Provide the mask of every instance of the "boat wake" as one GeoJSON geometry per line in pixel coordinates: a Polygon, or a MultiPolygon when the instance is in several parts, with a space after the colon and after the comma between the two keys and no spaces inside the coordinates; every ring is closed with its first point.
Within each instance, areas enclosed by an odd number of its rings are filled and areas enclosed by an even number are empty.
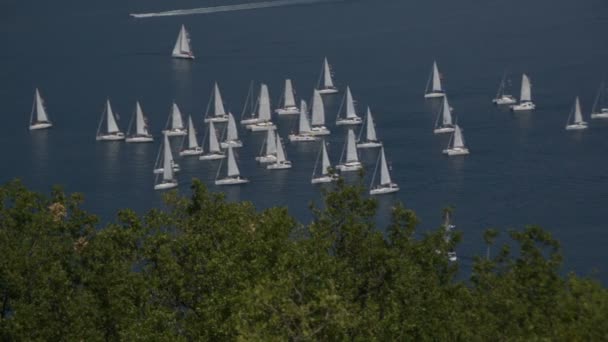
{"type": "Polygon", "coordinates": [[[228,5],[209,7],[189,9],[174,10],[151,13],[138,13],[130,14],[131,17],[138,18],[144,18],[168,16],[176,16],[200,14],[208,14],[212,13],[236,11],[266,8],[309,4],[333,2],[344,1],[342,0],[275,0],[273,1],[269,1],[249,3],[244,4],[228,5]]]}

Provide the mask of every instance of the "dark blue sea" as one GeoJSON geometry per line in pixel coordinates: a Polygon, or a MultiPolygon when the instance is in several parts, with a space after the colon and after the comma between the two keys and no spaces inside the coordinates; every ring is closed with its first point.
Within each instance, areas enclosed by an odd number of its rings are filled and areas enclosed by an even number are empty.
{"type": "MultiPolygon", "coordinates": [[[[292,78],[299,97],[310,99],[325,55],[329,58],[338,87],[350,85],[361,113],[368,104],[374,112],[379,137],[384,141],[394,180],[402,187],[400,193],[379,198],[379,222],[386,222],[394,201],[402,201],[420,215],[422,232],[439,228],[442,207],[455,207],[454,222],[465,238],[457,251],[464,268],[470,266],[472,256],[486,252],[481,233],[490,226],[503,231],[535,223],[548,229],[564,244],[565,268],[608,282],[608,121],[593,120],[587,131],[567,132],[564,127],[575,96],[580,96],[587,120],[599,84],[605,78],[608,61],[608,2],[604,0],[420,1],[388,0],[342,1],[213,14],[135,19],[128,14],[232,4],[236,1],[154,0],[57,1],[1,0],[0,9],[0,102],[2,114],[0,141],[3,153],[0,183],[18,177],[33,189],[47,192],[57,183],[67,191],[85,194],[85,207],[108,222],[114,220],[117,209],[131,207],[141,213],[161,205],[161,193],[153,190],[154,178],[152,170],[171,103],[175,99],[184,113],[193,115],[200,134],[203,130],[202,121],[214,80],[219,82],[227,107],[239,118],[251,80],[268,83],[274,103],[278,102],[285,77],[292,78]],[[422,98],[433,59],[437,59],[448,95],[471,151],[470,156],[449,158],[441,154],[450,136],[432,134],[436,106],[422,98]],[[119,124],[124,131],[139,99],[156,136],[155,144],[96,143],[95,132],[107,96],[120,116],[119,124]],[[495,108],[491,102],[504,71],[510,71],[516,96],[522,71],[531,76],[536,112],[515,114],[495,108]],[[29,132],[27,128],[35,87],[39,87],[55,126],[48,131],[29,132]],[[181,23],[190,30],[196,61],[179,61],[169,57],[181,23]]],[[[254,162],[265,134],[240,131],[246,146],[237,152],[242,174],[252,181],[243,187],[220,188],[213,185],[219,163],[180,158],[179,191],[188,195],[191,177],[199,178],[213,191],[225,191],[229,200],[250,200],[260,208],[283,205],[304,224],[310,220],[309,201],[320,201],[320,189],[309,184],[319,146],[314,144],[287,144],[287,152],[295,167],[288,171],[266,171],[254,162]]],[[[334,126],[329,140],[332,163],[338,162],[346,130],[334,126]]],[[[341,95],[325,97],[328,123],[334,122],[341,95]]],[[[373,170],[378,151],[366,150],[360,153],[367,169],[366,187],[373,170]]],[[[284,138],[296,126],[296,117],[275,119],[284,138]]],[[[176,151],[180,140],[173,139],[176,151]]]]}

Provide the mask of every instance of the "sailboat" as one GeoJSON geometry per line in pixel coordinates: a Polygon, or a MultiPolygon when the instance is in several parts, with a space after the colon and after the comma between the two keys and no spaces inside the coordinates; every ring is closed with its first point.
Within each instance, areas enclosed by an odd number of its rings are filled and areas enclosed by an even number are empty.
{"type": "Polygon", "coordinates": [[[450,156],[464,155],[468,155],[469,151],[465,144],[461,129],[458,124],[455,124],[454,131],[447,148],[443,150],[443,154],[450,156]]]}
{"type": "Polygon", "coordinates": [[[359,160],[356,145],[355,139],[355,135],[353,129],[349,128],[348,130],[347,137],[342,153],[340,160],[341,162],[335,167],[342,172],[355,171],[362,169],[362,165],[359,160]]]}
{"type": "Polygon", "coordinates": [[[207,146],[208,152],[200,156],[198,160],[211,160],[224,159],[226,156],[224,152],[220,149],[220,145],[217,136],[216,130],[213,121],[208,123],[209,130],[207,135],[208,139],[208,148],[207,146]]]}
{"type": "Polygon", "coordinates": [[[172,109],[167,121],[166,128],[163,132],[169,136],[186,136],[187,132],[184,126],[182,114],[179,108],[175,102],[172,104],[172,109]]]}
{"type": "Polygon", "coordinates": [[[520,100],[518,104],[513,105],[510,107],[512,111],[529,111],[535,109],[535,105],[532,101],[531,84],[529,77],[525,74],[523,74],[522,79],[520,95],[520,100]]]}
{"type": "Polygon", "coordinates": [[[182,25],[176,42],[172,53],[172,57],[176,58],[191,59],[195,58],[191,48],[189,35],[184,25],[182,25]]]}
{"type": "Polygon", "coordinates": [[[295,95],[291,79],[286,79],[285,81],[284,92],[280,103],[282,103],[281,107],[274,111],[279,115],[288,115],[292,114],[294,115],[299,113],[299,110],[296,104],[295,95]]]}
{"type": "Polygon", "coordinates": [[[207,123],[212,121],[217,123],[224,122],[228,122],[228,116],[226,112],[218,84],[217,81],[214,85],[210,99],[206,110],[204,123],[207,123]],[[213,102],[213,112],[211,112],[212,104],[213,102]]]}
{"type": "Polygon", "coordinates": [[[573,108],[571,111],[567,121],[566,130],[580,130],[588,128],[588,123],[583,120],[579,97],[576,97],[575,103],[573,108]]]}
{"type": "Polygon", "coordinates": [[[591,116],[592,119],[604,118],[608,118],[608,106],[606,103],[606,96],[607,90],[605,86],[604,82],[602,82],[599,89],[592,109],[591,116]]]}
{"type": "MultiPolygon", "coordinates": [[[[217,179],[216,175],[215,185],[234,185],[248,183],[249,180],[240,176],[240,171],[237,164],[233,149],[230,145],[227,153],[228,154],[227,161],[228,159],[227,166],[227,176],[221,179],[217,179]]],[[[218,176],[221,169],[221,162],[218,168],[218,176]]]]}
{"type": "Polygon", "coordinates": [[[170,165],[173,173],[180,171],[180,166],[175,161],[171,150],[171,146],[168,142],[168,135],[163,133],[164,139],[163,137],[163,142],[160,148],[158,153],[153,171],[154,174],[163,174],[164,172],[165,165],[170,165]]]}
{"type": "Polygon", "coordinates": [[[385,156],[384,147],[381,147],[379,156],[374,173],[372,177],[372,185],[370,188],[370,195],[378,195],[392,193],[399,191],[399,187],[398,184],[392,182],[387,163],[385,156]],[[373,186],[378,166],[380,166],[380,183],[375,186],[373,186]]]}
{"type": "MultiPolygon", "coordinates": [[[[254,83],[252,80],[249,87],[248,92],[241,116],[240,125],[248,125],[257,123],[259,119],[258,119],[256,111],[258,103],[255,98],[254,91],[254,83]]],[[[259,102],[259,97],[258,100],[259,102]]]]}
{"type": "Polygon", "coordinates": [[[433,64],[431,74],[427,82],[425,98],[433,98],[442,97],[446,94],[442,87],[440,73],[439,73],[436,61],[434,61],[433,64]]]}
{"type": "Polygon", "coordinates": [[[136,109],[134,114],[129,125],[127,132],[130,132],[134,121],[135,123],[135,132],[128,135],[125,141],[128,143],[132,143],[153,142],[153,138],[152,134],[150,134],[148,125],[147,124],[147,120],[143,113],[139,102],[137,100],[136,105],[136,109]]]}
{"type": "Polygon", "coordinates": [[[277,147],[276,136],[273,130],[267,130],[267,136],[262,146],[262,149],[259,156],[255,159],[260,163],[274,163],[277,159],[277,147]]]}
{"type": "Polygon", "coordinates": [[[277,131],[276,134],[276,142],[277,148],[276,159],[274,163],[269,164],[266,168],[270,170],[289,169],[293,167],[291,161],[287,160],[286,154],[280,137],[277,131]]]}
{"type": "Polygon", "coordinates": [[[454,132],[454,125],[452,121],[452,109],[448,102],[447,95],[443,97],[443,102],[437,117],[435,124],[434,134],[438,134],[445,133],[454,132]]]}
{"type": "Polygon", "coordinates": [[[319,91],[315,89],[313,92],[312,107],[312,122],[311,133],[318,136],[323,135],[328,135],[332,132],[325,126],[325,110],[323,100],[321,95],[319,91]]]}
{"type": "Polygon", "coordinates": [[[300,112],[298,129],[298,133],[293,133],[288,136],[289,140],[292,142],[304,141],[305,142],[316,141],[318,138],[312,134],[312,131],[308,117],[307,105],[305,101],[301,100],[300,112]]]}
{"type": "Polygon", "coordinates": [[[317,157],[313,171],[311,180],[311,184],[323,183],[327,183],[338,180],[337,174],[333,173],[331,169],[331,164],[328,155],[325,141],[323,141],[321,145],[321,149],[317,157]],[[321,161],[321,166],[318,175],[317,172],[319,161],[321,161]]]}
{"type": "Polygon", "coordinates": [[[234,148],[242,147],[243,143],[239,139],[237,126],[234,118],[232,114],[228,112],[228,123],[225,130],[226,134],[225,135],[225,140],[221,142],[220,146],[223,148],[227,148],[230,146],[234,148]]]}
{"type": "Polygon", "coordinates": [[[325,56],[322,67],[320,76],[318,81],[317,88],[320,94],[334,94],[338,92],[338,89],[334,86],[331,69],[327,59],[325,56]]]}
{"type": "Polygon", "coordinates": [[[257,114],[257,122],[247,125],[246,128],[254,132],[259,131],[273,130],[277,127],[271,122],[271,109],[270,98],[267,85],[262,83],[260,89],[260,94],[258,99],[257,114]]]}
{"type": "Polygon", "coordinates": [[[349,86],[347,86],[345,95],[337,115],[336,125],[357,125],[362,123],[362,119],[357,115],[355,106],[355,102],[352,96],[349,86]],[[345,108],[345,118],[340,117],[343,108],[345,108]]]}
{"type": "Polygon", "coordinates": [[[499,86],[496,96],[492,101],[495,105],[511,105],[517,103],[517,101],[513,95],[508,94],[507,90],[507,86],[510,80],[507,77],[507,73],[505,72],[499,86]]]}
{"type": "Polygon", "coordinates": [[[30,121],[29,130],[35,130],[44,129],[52,127],[52,124],[48,117],[44,102],[40,94],[38,89],[36,87],[35,91],[35,95],[33,104],[30,116],[30,121]]]}
{"type": "Polygon", "coordinates": [[[97,131],[96,138],[97,141],[110,141],[123,140],[125,139],[125,135],[118,127],[114,113],[113,113],[109,99],[107,99],[105,108],[100,119],[97,131]],[[105,127],[105,131],[102,130],[102,123],[104,122],[104,118],[106,123],[105,127]]]}
{"type": "Polygon", "coordinates": [[[368,105],[367,112],[365,121],[366,129],[365,128],[366,135],[365,140],[361,141],[361,136],[363,129],[360,132],[358,141],[357,148],[374,148],[382,146],[382,142],[377,139],[377,136],[374,122],[370,108],[368,105]]]}
{"type": "Polygon", "coordinates": [[[163,148],[162,146],[164,157],[163,155],[163,160],[162,175],[159,183],[158,180],[153,188],[156,190],[164,190],[174,188],[178,186],[178,183],[174,175],[174,171],[172,165],[172,156],[170,143],[167,134],[164,135],[163,148]]]}
{"type": "Polygon", "coordinates": [[[202,147],[199,146],[196,135],[196,130],[193,123],[192,116],[189,116],[188,121],[188,134],[187,139],[183,140],[188,142],[187,147],[181,150],[179,154],[181,156],[191,156],[202,155],[203,151],[202,147]]]}

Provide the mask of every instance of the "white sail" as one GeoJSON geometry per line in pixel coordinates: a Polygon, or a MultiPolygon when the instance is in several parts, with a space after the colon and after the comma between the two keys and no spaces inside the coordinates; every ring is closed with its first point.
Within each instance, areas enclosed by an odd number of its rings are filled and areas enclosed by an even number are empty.
{"type": "Polygon", "coordinates": [[[219,144],[214,124],[213,122],[209,122],[209,149],[208,147],[209,152],[220,152],[220,144],[219,144]]]}
{"type": "Polygon", "coordinates": [[[384,148],[381,148],[380,161],[380,176],[381,174],[380,180],[380,184],[383,185],[391,184],[391,179],[386,160],[384,150],[384,148]]]}
{"type": "Polygon", "coordinates": [[[296,105],[293,88],[292,82],[289,78],[285,80],[284,99],[284,107],[295,107],[296,105]]]}
{"type": "Polygon", "coordinates": [[[182,114],[179,108],[176,103],[173,103],[172,109],[171,120],[171,128],[174,129],[183,129],[184,127],[182,116],[182,114]]]}
{"type": "Polygon", "coordinates": [[[453,144],[452,148],[463,148],[465,147],[464,143],[464,139],[460,128],[459,125],[455,125],[455,128],[453,138],[453,144]]]}
{"type": "Polygon", "coordinates": [[[582,115],[581,107],[580,104],[579,97],[576,97],[575,103],[574,116],[574,122],[572,123],[577,124],[583,122],[582,115]]]}
{"type": "Polygon", "coordinates": [[[175,55],[177,55],[181,54],[182,38],[182,33],[184,29],[184,27],[182,24],[182,28],[181,28],[179,33],[175,44],[173,50],[172,54],[175,55]]]}
{"type": "Polygon", "coordinates": [[[107,133],[111,133],[120,132],[113,112],[111,106],[109,99],[106,102],[106,115],[107,133]]]}
{"type": "Polygon", "coordinates": [[[323,101],[321,95],[315,88],[313,96],[312,113],[312,125],[316,126],[325,124],[325,111],[323,101]]]}
{"type": "Polygon", "coordinates": [[[442,120],[443,126],[448,126],[452,125],[452,118],[450,106],[448,102],[447,96],[444,96],[442,108],[442,120]]]}
{"type": "Polygon", "coordinates": [[[214,115],[217,116],[222,116],[226,114],[221,94],[217,82],[216,82],[214,86],[214,99],[213,97],[214,105],[214,115]]]}
{"type": "Polygon", "coordinates": [[[192,54],[189,37],[184,25],[182,25],[177,39],[173,50],[173,55],[181,55],[185,54],[190,55],[192,54]]]}
{"type": "Polygon", "coordinates": [[[433,64],[432,87],[432,91],[436,92],[440,92],[442,91],[442,87],[439,73],[436,61],[435,60],[433,64]]]}
{"type": "Polygon", "coordinates": [[[234,154],[232,146],[228,146],[228,166],[227,173],[228,177],[235,177],[240,175],[240,173],[234,154]]]}
{"type": "Polygon", "coordinates": [[[271,121],[271,110],[270,99],[267,84],[262,84],[261,86],[259,99],[258,102],[258,117],[261,122],[267,121],[271,121]]]}
{"type": "Polygon", "coordinates": [[[323,142],[322,145],[322,170],[321,174],[324,175],[328,174],[329,172],[329,168],[331,168],[331,164],[328,155],[325,142],[323,142]]]}
{"type": "Polygon", "coordinates": [[[235,120],[232,114],[228,113],[227,135],[226,141],[238,140],[238,132],[235,120]]]}
{"type": "Polygon", "coordinates": [[[327,58],[325,58],[324,61],[323,71],[324,75],[324,87],[327,88],[333,88],[334,86],[333,82],[330,67],[327,58]]]}
{"type": "Polygon", "coordinates": [[[286,157],[282,142],[281,143],[281,139],[278,133],[276,133],[276,140],[277,158],[277,162],[280,163],[286,161],[286,157]]]}
{"type": "Polygon", "coordinates": [[[38,89],[35,90],[36,111],[36,122],[48,122],[48,116],[42,99],[38,89]]]}
{"type": "Polygon", "coordinates": [[[369,107],[367,109],[367,115],[366,119],[367,123],[366,132],[366,137],[367,141],[377,141],[377,139],[375,127],[371,111],[369,107]]]}
{"type": "Polygon", "coordinates": [[[273,155],[278,152],[277,151],[277,145],[275,133],[272,129],[267,131],[266,144],[266,155],[273,155]]]}
{"type": "Polygon", "coordinates": [[[170,143],[167,135],[165,133],[164,138],[164,140],[163,145],[164,143],[163,164],[163,180],[168,181],[168,180],[172,180],[174,178],[172,160],[173,162],[173,157],[172,155],[170,143]]]}
{"type": "Polygon", "coordinates": [[[346,149],[347,153],[346,158],[346,162],[356,162],[358,161],[358,157],[354,131],[351,129],[349,129],[348,132],[347,140],[346,145],[347,143],[346,149]]]}
{"type": "Polygon", "coordinates": [[[189,116],[188,121],[188,147],[189,149],[193,149],[199,147],[198,142],[196,136],[196,131],[191,116],[189,116]]]}
{"type": "Polygon", "coordinates": [[[532,99],[531,92],[531,84],[529,79],[527,75],[523,74],[522,78],[521,91],[520,102],[532,101],[530,100],[532,99]]]}
{"type": "Polygon", "coordinates": [[[307,111],[308,113],[306,101],[302,100],[301,101],[300,111],[299,124],[299,132],[300,134],[308,132],[312,131],[311,130],[310,122],[309,121],[307,111]]]}
{"type": "Polygon", "coordinates": [[[350,89],[347,85],[346,96],[346,118],[353,118],[357,117],[354,100],[351,93],[350,89]]]}
{"type": "Polygon", "coordinates": [[[136,105],[136,135],[148,135],[148,131],[146,125],[144,115],[139,102],[137,100],[136,105]]]}

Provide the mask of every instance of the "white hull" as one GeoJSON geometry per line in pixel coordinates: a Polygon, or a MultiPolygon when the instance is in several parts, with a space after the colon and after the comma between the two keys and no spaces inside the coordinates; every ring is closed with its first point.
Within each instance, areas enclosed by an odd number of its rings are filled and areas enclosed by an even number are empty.
{"type": "Polygon", "coordinates": [[[469,150],[466,148],[455,148],[451,149],[447,149],[443,150],[443,154],[445,154],[449,156],[468,155],[469,154],[469,150]]]}
{"type": "Polygon", "coordinates": [[[319,139],[318,138],[312,135],[308,134],[300,135],[302,134],[290,134],[288,137],[288,138],[290,142],[309,142],[316,141],[319,139]]]}
{"type": "Polygon", "coordinates": [[[357,148],[375,148],[383,146],[382,142],[374,141],[366,141],[368,142],[357,143],[357,148]]]}
{"type": "Polygon", "coordinates": [[[176,188],[178,185],[177,181],[164,181],[154,186],[154,190],[164,190],[174,188],[176,188]]]}
{"type": "MultiPolygon", "coordinates": [[[[153,170],[153,174],[162,174],[164,172],[164,168],[158,168],[153,170]]],[[[174,165],[173,168],[173,172],[179,172],[181,170],[179,166],[180,165],[174,165]]]]}
{"type": "Polygon", "coordinates": [[[35,130],[44,129],[52,127],[52,123],[48,122],[38,122],[40,123],[35,123],[29,126],[29,130],[35,130]]]}
{"type": "Polygon", "coordinates": [[[262,122],[247,126],[245,127],[253,132],[263,131],[274,130],[276,129],[276,126],[271,122],[262,122]]]}
{"type": "Polygon", "coordinates": [[[504,95],[499,98],[496,98],[492,100],[493,103],[497,105],[512,105],[517,103],[517,100],[511,95],[504,95]]]}
{"type": "Polygon", "coordinates": [[[359,117],[354,117],[356,118],[351,118],[339,119],[336,121],[336,125],[338,126],[343,125],[357,125],[362,124],[363,120],[359,117]]]}
{"type": "Polygon", "coordinates": [[[238,177],[228,177],[223,179],[219,179],[215,181],[215,185],[235,185],[249,183],[249,180],[244,178],[238,177]]]}
{"type": "Polygon", "coordinates": [[[337,88],[325,88],[323,89],[318,89],[320,95],[321,94],[323,95],[328,94],[335,94],[339,92],[337,88]]]}
{"type": "Polygon", "coordinates": [[[338,178],[337,176],[325,175],[327,176],[323,176],[311,179],[311,184],[328,183],[332,182],[337,180],[338,178]]]}
{"type": "Polygon", "coordinates": [[[203,153],[203,149],[200,147],[196,147],[198,148],[188,149],[187,149],[180,151],[179,155],[182,156],[197,156],[202,154],[203,153]]]}
{"type": "Polygon", "coordinates": [[[287,107],[285,108],[280,108],[275,110],[275,113],[279,115],[295,115],[300,113],[299,108],[295,107],[287,107]]]}
{"type": "Polygon", "coordinates": [[[150,135],[146,136],[134,136],[126,138],[125,141],[128,143],[142,143],[153,142],[154,140],[152,136],[150,135]]]}
{"type": "Polygon", "coordinates": [[[118,141],[126,139],[124,133],[120,132],[117,133],[101,135],[98,135],[96,138],[97,141],[118,141]]]}
{"type": "Polygon", "coordinates": [[[195,58],[195,56],[191,54],[177,53],[173,53],[172,56],[173,58],[184,59],[194,60],[195,58]]]}
{"type": "Polygon", "coordinates": [[[369,193],[371,194],[369,195],[376,195],[387,194],[396,192],[400,190],[398,185],[394,183],[379,185],[376,187],[371,189],[369,193]]]}
{"type": "Polygon", "coordinates": [[[217,123],[223,123],[228,121],[228,116],[226,115],[224,116],[217,116],[205,118],[204,121],[206,123],[212,122],[217,123]]]}
{"type": "Polygon", "coordinates": [[[448,260],[451,262],[456,262],[458,260],[457,256],[455,252],[449,252],[447,253],[448,257],[448,260]]]}
{"type": "Polygon", "coordinates": [[[358,171],[359,170],[363,168],[361,163],[359,162],[347,162],[349,163],[341,164],[337,165],[336,168],[342,172],[358,171]]]}
{"type": "Polygon", "coordinates": [[[201,155],[199,158],[199,160],[217,160],[226,158],[226,155],[222,153],[209,153],[211,154],[201,155]]]}
{"type": "Polygon", "coordinates": [[[593,119],[601,119],[608,118],[608,109],[601,109],[603,110],[599,113],[592,113],[590,117],[593,119]]]}
{"type": "Polygon", "coordinates": [[[259,120],[258,118],[250,118],[248,119],[242,119],[240,122],[241,125],[249,125],[256,124],[260,121],[259,120]]]}
{"type": "Polygon", "coordinates": [[[582,122],[580,123],[568,125],[566,126],[566,130],[581,130],[586,129],[588,128],[588,124],[586,122],[582,122]]]}
{"type": "Polygon", "coordinates": [[[324,126],[313,126],[311,130],[311,134],[317,136],[330,135],[331,133],[331,131],[324,126]]]}
{"type": "Polygon", "coordinates": [[[239,148],[243,146],[243,143],[239,140],[230,140],[232,141],[228,141],[222,142],[220,144],[221,148],[227,149],[227,148],[231,147],[235,148],[239,148]]]}
{"type": "Polygon", "coordinates": [[[435,134],[450,133],[455,131],[455,128],[453,127],[442,127],[440,128],[434,129],[433,133],[435,134]]]}
{"type": "Polygon", "coordinates": [[[532,102],[526,102],[515,105],[513,105],[510,107],[512,111],[530,111],[535,109],[535,104],[532,102]]]}
{"type": "Polygon", "coordinates": [[[292,164],[291,161],[286,161],[282,162],[279,162],[267,165],[266,168],[270,170],[275,170],[290,169],[292,168],[292,164]]]}
{"type": "Polygon", "coordinates": [[[185,129],[173,129],[169,130],[163,130],[162,132],[168,136],[183,136],[187,135],[187,130],[185,129]]]}
{"type": "Polygon", "coordinates": [[[425,98],[440,98],[445,96],[445,93],[443,92],[432,92],[424,95],[425,98]]]}
{"type": "Polygon", "coordinates": [[[267,155],[265,156],[260,156],[256,157],[256,161],[260,163],[272,163],[276,162],[277,158],[275,155],[267,155]]]}

